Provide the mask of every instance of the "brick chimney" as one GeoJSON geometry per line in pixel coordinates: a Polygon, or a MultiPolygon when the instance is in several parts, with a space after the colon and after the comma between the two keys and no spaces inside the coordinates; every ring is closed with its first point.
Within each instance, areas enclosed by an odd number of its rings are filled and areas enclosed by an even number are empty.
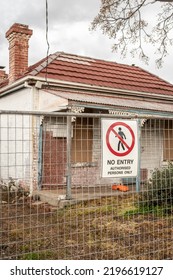
{"type": "Polygon", "coordinates": [[[6,67],[0,66],[0,83],[1,83],[8,78],[8,76],[5,71],[6,70],[2,70],[6,67]]]}
{"type": "Polygon", "coordinates": [[[31,36],[33,32],[32,30],[28,28],[28,25],[25,25],[16,23],[11,26],[11,27],[6,33],[6,37],[9,42],[9,83],[13,82],[17,79],[27,70],[28,66],[28,49],[29,45],[28,43],[31,36]]]}

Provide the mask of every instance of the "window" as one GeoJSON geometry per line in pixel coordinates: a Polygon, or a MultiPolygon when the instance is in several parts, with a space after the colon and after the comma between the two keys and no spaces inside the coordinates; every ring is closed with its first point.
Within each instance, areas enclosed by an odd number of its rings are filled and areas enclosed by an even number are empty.
{"type": "Polygon", "coordinates": [[[93,135],[93,120],[90,118],[76,118],[76,120],[74,124],[73,123],[73,128],[72,147],[72,162],[76,163],[79,162],[91,162],[92,160],[92,155],[93,135]]]}
{"type": "Polygon", "coordinates": [[[163,143],[163,160],[168,161],[172,161],[173,159],[173,124],[172,120],[167,120],[169,121],[165,121],[165,126],[163,138],[164,138],[163,141],[164,145],[163,143]]]}

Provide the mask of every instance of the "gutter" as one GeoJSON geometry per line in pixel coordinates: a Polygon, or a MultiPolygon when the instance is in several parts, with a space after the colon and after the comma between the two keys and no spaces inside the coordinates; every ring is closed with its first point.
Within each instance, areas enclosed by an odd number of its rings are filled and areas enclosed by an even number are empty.
{"type": "Polygon", "coordinates": [[[0,97],[15,91],[17,90],[25,87],[25,83],[28,79],[32,79],[32,77],[31,76],[27,76],[25,77],[20,79],[11,84],[4,87],[0,89],[0,97]]]}
{"type": "Polygon", "coordinates": [[[135,91],[125,90],[114,88],[102,87],[90,85],[88,85],[81,83],[75,83],[71,82],[52,79],[47,79],[46,82],[44,77],[40,77],[30,76],[30,75],[25,77],[18,80],[12,84],[4,87],[0,89],[0,97],[13,92],[19,89],[26,87],[30,87],[35,86],[39,88],[43,88],[41,87],[46,86],[48,87],[53,86],[63,88],[78,90],[93,91],[106,94],[108,93],[111,94],[124,94],[128,96],[141,97],[148,97],[151,99],[161,100],[168,101],[173,101],[173,93],[172,96],[171,96],[160,94],[156,94],[152,93],[135,91]]]}
{"type": "Polygon", "coordinates": [[[173,100],[173,90],[172,92],[172,96],[165,95],[161,94],[157,94],[145,92],[133,91],[115,88],[103,87],[96,86],[92,85],[88,85],[81,83],[77,83],[65,81],[58,80],[52,79],[47,79],[47,83],[45,80],[45,78],[39,77],[33,77],[30,79],[43,82],[43,85],[52,86],[58,86],[61,88],[68,88],[76,90],[78,89],[82,90],[100,92],[100,93],[121,94],[127,94],[127,96],[134,96],[143,97],[147,96],[154,99],[164,100],[173,100]]]}

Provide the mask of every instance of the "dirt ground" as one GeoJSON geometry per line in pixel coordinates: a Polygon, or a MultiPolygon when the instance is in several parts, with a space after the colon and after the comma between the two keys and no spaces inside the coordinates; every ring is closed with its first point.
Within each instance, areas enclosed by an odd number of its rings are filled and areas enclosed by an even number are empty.
{"type": "Polygon", "coordinates": [[[173,259],[173,211],[166,215],[159,212],[137,212],[133,202],[137,199],[134,194],[121,194],[113,197],[103,197],[81,202],[75,205],[68,206],[63,209],[58,209],[47,204],[48,203],[35,202],[29,199],[21,200],[15,203],[3,204],[0,205],[0,220],[1,224],[0,237],[0,259],[74,259],[117,259],[152,260],[173,259]]]}

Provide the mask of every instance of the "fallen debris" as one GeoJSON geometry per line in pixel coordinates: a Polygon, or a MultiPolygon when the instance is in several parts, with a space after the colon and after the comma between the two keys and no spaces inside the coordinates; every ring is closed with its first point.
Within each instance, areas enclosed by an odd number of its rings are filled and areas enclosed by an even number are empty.
{"type": "Polygon", "coordinates": [[[129,187],[124,185],[120,185],[122,184],[118,185],[114,184],[113,186],[112,184],[112,190],[116,190],[120,191],[125,192],[129,191],[129,187]]]}
{"type": "Polygon", "coordinates": [[[9,203],[14,203],[23,199],[29,197],[30,194],[29,189],[22,181],[18,180],[14,180],[14,179],[10,177],[8,181],[6,181],[2,179],[0,181],[0,203],[4,203],[2,204],[9,203]]]}

